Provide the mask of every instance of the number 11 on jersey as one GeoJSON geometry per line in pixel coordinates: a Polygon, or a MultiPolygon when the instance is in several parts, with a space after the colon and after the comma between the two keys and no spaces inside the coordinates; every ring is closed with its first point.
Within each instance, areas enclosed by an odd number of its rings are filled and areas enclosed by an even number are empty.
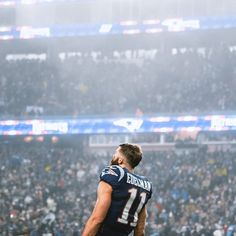
{"type": "Polygon", "coordinates": [[[131,188],[129,191],[130,195],[129,199],[126,204],[121,216],[121,217],[118,218],[118,222],[121,223],[126,224],[130,223],[130,227],[131,226],[135,227],[137,224],[138,219],[138,215],[142,208],[145,203],[146,199],[146,195],[148,195],[144,192],[142,192],[139,197],[140,197],[140,201],[138,206],[136,210],[135,210],[133,222],[128,222],[128,219],[129,213],[135,199],[136,199],[138,190],[135,188],[131,188]]]}

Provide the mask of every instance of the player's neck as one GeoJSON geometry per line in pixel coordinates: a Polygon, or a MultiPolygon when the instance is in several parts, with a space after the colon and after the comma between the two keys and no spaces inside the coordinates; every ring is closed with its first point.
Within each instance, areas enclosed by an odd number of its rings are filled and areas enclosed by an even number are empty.
{"type": "Polygon", "coordinates": [[[121,167],[124,168],[128,169],[129,172],[133,173],[134,171],[135,170],[128,165],[126,164],[120,164],[121,167]]]}

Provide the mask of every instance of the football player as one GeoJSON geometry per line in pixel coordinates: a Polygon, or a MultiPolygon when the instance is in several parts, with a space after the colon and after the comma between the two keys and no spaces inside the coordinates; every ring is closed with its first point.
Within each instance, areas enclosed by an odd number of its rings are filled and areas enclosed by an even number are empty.
{"type": "Polygon", "coordinates": [[[151,197],[152,193],[152,186],[151,182],[147,180],[147,178],[138,175],[134,173],[134,168],[139,164],[142,159],[142,151],[140,146],[133,144],[121,144],[117,149],[111,161],[111,165],[103,169],[103,170],[100,176],[100,180],[97,191],[97,200],[95,206],[91,215],[87,222],[84,230],[82,236],[127,236],[134,230],[134,236],[143,236],[145,231],[146,214],[146,204],[151,197]]]}

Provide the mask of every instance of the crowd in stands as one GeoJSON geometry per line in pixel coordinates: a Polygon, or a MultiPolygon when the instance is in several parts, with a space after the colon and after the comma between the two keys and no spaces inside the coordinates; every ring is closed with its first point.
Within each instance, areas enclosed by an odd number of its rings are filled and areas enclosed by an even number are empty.
{"type": "MultiPolygon", "coordinates": [[[[140,115],[152,113],[209,113],[219,111],[236,111],[235,85],[236,71],[234,64],[236,51],[219,45],[219,48],[170,50],[154,50],[150,54],[133,52],[127,53],[118,52],[105,55],[97,53],[93,54],[76,54],[68,56],[39,59],[26,59],[7,58],[0,61],[1,68],[0,77],[0,117],[43,116],[112,115],[133,114],[140,115]]],[[[52,146],[42,146],[26,146],[15,147],[8,145],[0,147],[0,236],[10,236],[18,232],[29,231],[31,236],[49,235],[53,232],[55,236],[79,236],[94,205],[96,197],[96,188],[99,181],[99,172],[110,162],[111,156],[87,153],[79,148],[52,146]]],[[[235,227],[236,201],[236,151],[211,151],[204,149],[188,151],[148,152],[137,172],[146,176],[154,183],[153,196],[148,207],[147,236],[233,236],[228,232],[235,227]]],[[[160,136],[147,136],[136,136],[132,138],[149,142],[160,140],[160,136]]],[[[220,141],[223,137],[221,133],[218,138],[220,141]]],[[[168,138],[173,141],[171,134],[168,138]]],[[[235,141],[235,134],[231,137],[235,141]]]]}
{"type": "Polygon", "coordinates": [[[234,88],[236,72],[234,64],[236,57],[235,51],[220,45],[218,48],[196,49],[155,50],[148,56],[143,51],[117,52],[106,54],[74,54],[70,57],[66,54],[62,57],[56,56],[52,59],[46,57],[42,60],[28,59],[14,60],[14,56],[1,61],[0,84],[1,88],[0,101],[1,116],[14,115],[20,116],[29,115],[112,115],[123,114],[174,113],[229,111],[235,110],[236,105],[234,88]]]}
{"type": "MultiPolygon", "coordinates": [[[[94,154],[82,152],[79,148],[47,146],[38,147],[12,147],[8,146],[0,148],[0,236],[9,236],[26,229],[31,231],[31,236],[48,235],[53,231],[55,236],[79,236],[84,225],[94,205],[96,197],[96,190],[101,170],[110,162],[111,156],[94,154]]],[[[235,151],[218,151],[210,152],[203,148],[193,151],[146,152],[143,161],[135,172],[147,176],[153,183],[153,196],[148,205],[147,236],[224,236],[228,230],[235,227],[236,199],[236,166],[235,151]]]]}

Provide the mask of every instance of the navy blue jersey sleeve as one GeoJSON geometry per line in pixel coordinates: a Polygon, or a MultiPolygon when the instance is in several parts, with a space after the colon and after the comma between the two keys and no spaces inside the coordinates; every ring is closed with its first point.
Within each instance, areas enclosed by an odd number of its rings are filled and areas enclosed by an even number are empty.
{"type": "Polygon", "coordinates": [[[108,166],[104,168],[100,176],[100,180],[105,182],[109,184],[114,188],[118,185],[123,178],[125,174],[124,170],[119,166],[115,165],[111,165],[113,166],[108,166]]]}

